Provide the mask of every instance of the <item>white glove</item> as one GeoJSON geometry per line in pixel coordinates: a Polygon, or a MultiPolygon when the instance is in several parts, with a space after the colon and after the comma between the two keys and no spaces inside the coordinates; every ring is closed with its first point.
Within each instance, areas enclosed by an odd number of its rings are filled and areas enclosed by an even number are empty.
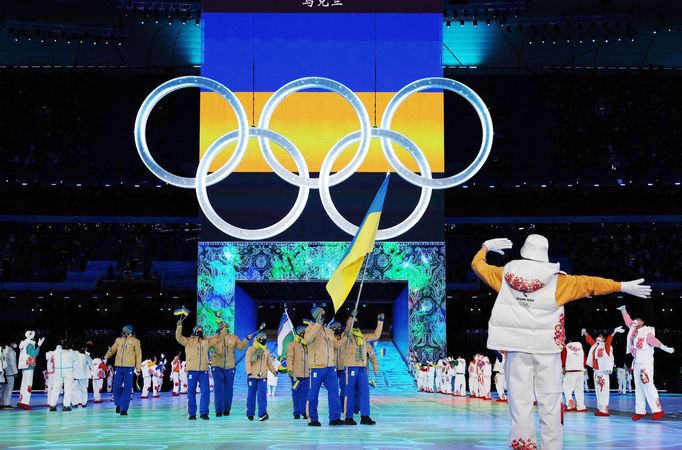
{"type": "Polygon", "coordinates": [[[638,279],[633,281],[621,282],[621,292],[625,293],[641,298],[650,298],[651,294],[651,287],[647,285],[643,285],[644,279],[638,279]]]}
{"type": "Polygon", "coordinates": [[[494,239],[491,239],[484,242],[483,245],[489,251],[498,253],[504,255],[504,250],[512,248],[513,244],[509,239],[505,238],[498,238],[494,239]]]}
{"type": "MultiPolygon", "coordinates": [[[[626,305],[622,305],[616,308],[616,309],[620,311],[626,311],[626,305]]],[[[621,285],[621,290],[622,288],[622,283],[621,285]]]]}
{"type": "Polygon", "coordinates": [[[625,331],[623,327],[622,326],[618,326],[613,330],[614,334],[619,333],[624,333],[625,331]]]}
{"type": "Polygon", "coordinates": [[[37,345],[39,348],[43,343],[45,339],[46,338],[42,337],[38,340],[37,345]]]}
{"type": "Polygon", "coordinates": [[[671,354],[675,352],[675,349],[671,347],[669,347],[665,345],[661,345],[660,348],[662,350],[666,352],[671,354]]]}

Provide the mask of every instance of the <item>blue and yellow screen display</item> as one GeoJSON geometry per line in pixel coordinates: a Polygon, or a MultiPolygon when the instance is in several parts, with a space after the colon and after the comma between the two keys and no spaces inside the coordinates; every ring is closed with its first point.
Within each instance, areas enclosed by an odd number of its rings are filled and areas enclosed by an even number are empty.
{"type": "MultiPolygon", "coordinates": [[[[263,107],[274,92],[293,80],[305,77],[326,77],[343,84],[355,93],[365,106],[372,126],[380,126],[387,103],[405,85],[421,78],[442,76],[441,53],[441,11],[396,12],[393,2],[385,2],[394,12],[376,12],[378,3],[368,4],[376,10],[369,12],[329,12],[323,9],[312,9],[301,12],[238,11],[242,6],[227,3],[205,10],[202,16],[204,38],[202,75],[219,81],[237,95],[246,112],[250,125],[258,126],[263,107]]],[[[352,106],[339,94],[319,89],[310,89],[291,94],[275,109],[268,127],[289,139],[302,153],[311,176],[317,176],[324,158],[334,144],[349,133],[360,130],[360,122],[352,106]]],[[[209,191],[214,206],[230,223],[252,229],[270,225],[280,219],[291,205],[297,189],[284,183],[265,162],[257,139],[251,139],[244,157],[232,175],[209,191]]],[[[395,114],[390,128],[414,141],[425,154],[434,177],[444,172],[444,115],[443,92],[434,90],[415,93],[404,101],[395,114]]],[[[336,187],[335,201],[347,219],[359,224],[381,181],[381,174],[391,169],[377,140],[372,140],[370,150],[356,175],[336,187]],[[357,201],[366,195],[367,203],[357,201]]],[[[200,150],[201,156],[218,137],[238,128],[235,112],[219,94],[206,91],[200,94],[200,150]]],[[[340,240],[349,238],[327,218],[314,190],[302,215],[288,231],[274,238],[278,240],[340,240]]],[[[382,228],[394,225],[409,215],[416,205],[420,189],[393,176],[382,217],[382,228]]],[[[429,209],[412,232],[399,238],[414,240],[441,241],[442,199],[435,191],[429,209]]],[[[333,172],[346,166],[357,150],[357,143],[348,147],[335,162],[333,172]]],[[[293,159],[277,145],[271,145],[276,157],[289,170],[297,172],[293,159]]],[[[202,241],[217,240],[225,237],[207,221],[202,233],[202,241]]],[[[418,172],[417,163],[403,148],[393,145],[406,167],[418,172]]],[[[234,143],[214,159],[211,170],[215,171],[227,161],[235,147],[234,143]]],[[[422,8],[424,3],[412,2],[422,8]]]]}

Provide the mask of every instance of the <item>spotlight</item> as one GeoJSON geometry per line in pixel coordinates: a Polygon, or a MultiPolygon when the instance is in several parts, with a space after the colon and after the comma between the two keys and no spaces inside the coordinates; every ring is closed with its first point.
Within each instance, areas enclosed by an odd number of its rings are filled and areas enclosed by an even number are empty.
{"type": "Polygon", "coordinates": [[[658,30],[657,27],[654,27],[652,31],[652,32],[654,35],[657,34],[658,30]]]}
{"type": "Polygon", "coordinates": [[[198,16],[195,20],[195,24],[196,26],[200,26],[200,19],[198,16]]]}
{"type": "Polygon", "coordinates": [[[446,27],[449,28],[450,28],[451,23],[450,20],[447,20],[446,23],[446,27]]]}
{"type": "Polygon", "coordinates": [[[476,27],[478,26],[478,21],[479,20],[475,19],[473,21],[473,26],[476,27]]]}
{"type": "Polygon", "coordinates": [[[460,26],[464,27],[462,26],[464,26],[464,20],[462,19],[460,19],[460,26]]]}
{"type": "Polygon", "coordinates": [[[490,26],[491,21],[490,20],[488,17],[486,20],[486,25],[489,26],[490,26]]]}

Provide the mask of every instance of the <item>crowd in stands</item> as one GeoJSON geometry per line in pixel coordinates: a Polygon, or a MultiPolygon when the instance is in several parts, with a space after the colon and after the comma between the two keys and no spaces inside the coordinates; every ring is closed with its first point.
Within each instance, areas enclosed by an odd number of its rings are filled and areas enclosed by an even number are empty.
{"type": "MultiPolygon", "coordinates": [[[[0,98],[0,170],[3,180],[15,180],[32,183],[68,180],[109,182],[155,180],[140,160],[133,141],[133,126],[139,106],[152,89],[174,75],[150,74],[125,74],[90,71],[65,71],[51,70],[39,71],[3,70],[0,78],[3,94],[0,98]]],[[[187,93],[178,93],[161,102],[150,121],[149,145],[154,147],[164,164],[176,170],[188,161],[196,160],[198,152],[198,113],[191,123],[185,123],[184,110],[191,114],[198,111],[198,104],[184,104],[187,93]],[[164,160],[163,154],[173,156],[164,160]]]]}
{"type": "Polygon", "coordinates": [[[88,261],[112,261],[108,276],[113,277],[117,271],[130,271],[142,273],[146,279],[154,275],[149,271],[154,260],[195,261],[198,235],[196,224],[65,223],[0,223],[0,281],[31,281],[50,282],[63,281],[69,271],[84,271],[88,261]]]}
{"type": "MultiPolygon", "coordinates": [[[[579,72],[574,71],[521,75],[473,75],[457,78],[476,90],[488,105],[494,122],[495,135],[490,159],[472,182],[500,187],[526,183],[530,185],[575,183],[613,185],[617,183],[679,182],[682,162],[678,156],[682,143],[682,134],[678,125],[682,119],[682,108],[678,100],[682,95],[682,84],[679,76],[654,73],[629,73],[579,72]]],[[[465,102],[448,101],[446,96],[446,164],[452,172],[463,169],[470,163],[480,144],[479,132],[468,142],[469,128],[478,130],[479,125],[465,102]],[[448,136],[448,125],[458,131],[448,136]]]]}
{"type": "Polygon", "coordinates": [[[682,248],[679,244],[682,234],[682,224],[675,222],[665,223],[596,223],[574,224],[568,223],[546,224],[460,224],[447,226],[446,232],[447,264],[447,281],[452,282],[472,282],[476,279],[471,270],[470,261],[485,239],[505,236],[514,242],[516,248],[509,254],[513,257],[518,257],[518,252],[528,234],[537,233],[545,235],[550,241],[550,259],[561,263],[562,269],[574,274],[583,274],[601,276],[616,279],[644,278],[651,282],[682,282],[682,248]]]}

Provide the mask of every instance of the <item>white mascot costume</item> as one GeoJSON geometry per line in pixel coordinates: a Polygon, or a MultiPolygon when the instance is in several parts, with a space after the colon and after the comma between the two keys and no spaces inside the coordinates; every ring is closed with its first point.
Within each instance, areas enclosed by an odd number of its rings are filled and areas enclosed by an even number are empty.
{"type": "Polygon", "coordinates": [[[459,396],[466,397],[466,363],[465,359],[460,356],[455,361],[455,371],[454,394],[455,396],[459,396]]]}
{"type": "Polygon", "coordinates": [[[19,347],[20,351],[18,367],[21,372],[22,377],[18,407],[27,410],[31,410],[30,403],[34,371],[36,364],[36,358],[40,352],[40,347],[44,341],[44,337],[39,339],[37,345],[34,340],[35,332],[30,330],[25,333],[25,339],[20,342],[19,347]]]}

